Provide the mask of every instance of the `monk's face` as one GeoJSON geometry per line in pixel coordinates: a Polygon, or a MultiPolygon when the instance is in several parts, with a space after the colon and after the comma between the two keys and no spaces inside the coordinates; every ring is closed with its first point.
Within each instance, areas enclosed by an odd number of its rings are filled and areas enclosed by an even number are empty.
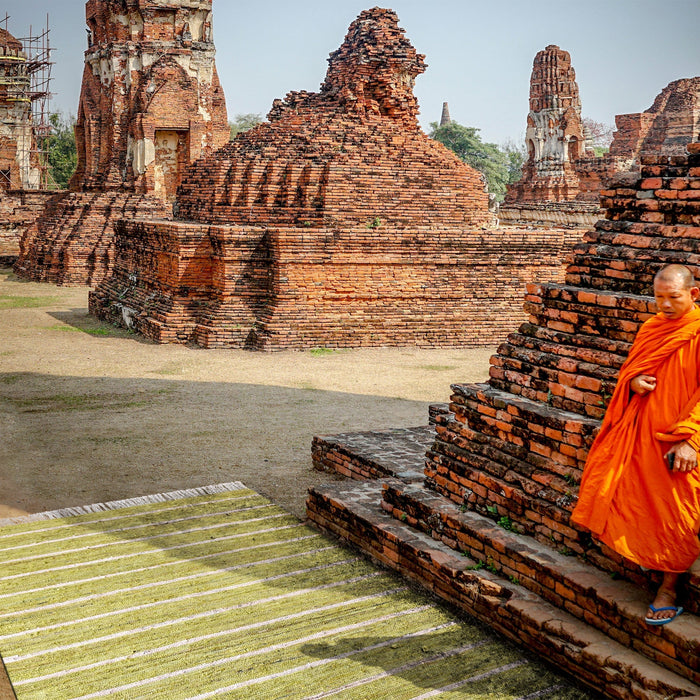
{"type": "Polygon", "coordinates": [[[700,295],[700,289],[694,286],[689,288],[685,286],[682,278],[676,276],[672,276],[667,279],[663,278],[659,279],[654,282],[654,292],[656,304],[659,312],[665,317],[672,320],[679,319],[691,310],[700,295]]]}

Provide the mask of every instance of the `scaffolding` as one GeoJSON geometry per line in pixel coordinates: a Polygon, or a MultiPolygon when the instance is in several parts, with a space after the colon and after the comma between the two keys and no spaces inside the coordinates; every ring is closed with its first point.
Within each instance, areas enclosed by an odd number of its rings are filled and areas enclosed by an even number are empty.
{"type": "MultiPolygon", "coordinates": [[[[17,157],[21,189],[55,189],[57,186],[50,173],[48,158],[48,144],[52,128],[49,109],[51,94],[50,90],[52,61],[49,34],[49,14],[46,18],[46,27],[36,35],[30,25],[29,36],[18,38],[23,50],[16,55],[9,53],[0,56],[0,64],[6,64],[0,79],[5,88],[7,102],[27,106],[26,110],[15,111],[15,115],[21,114],[20,120],[25,123],[14,123],[19,128],[25,127],[26,136],[19,138],[17,144],[17,157]]],[[[6,12],[5,18],[0,20],[0,26],[7,31],[10,17],[6,12]]]]}

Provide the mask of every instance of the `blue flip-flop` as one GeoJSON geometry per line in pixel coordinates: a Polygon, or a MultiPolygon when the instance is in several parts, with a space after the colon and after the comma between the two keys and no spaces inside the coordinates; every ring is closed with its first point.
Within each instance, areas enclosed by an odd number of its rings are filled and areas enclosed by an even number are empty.
{"type": "Polygon", "coordinates": [[[674,615],[667,618],[657,619],[645,617],[645,622],[650,625],[658,626],[667,624],[678,617],[683,612],[683,608],[674,606],[656,607],[650,603],[649,608],[652,612],[667,611],[667,610],[674,611],[674,615]]]}

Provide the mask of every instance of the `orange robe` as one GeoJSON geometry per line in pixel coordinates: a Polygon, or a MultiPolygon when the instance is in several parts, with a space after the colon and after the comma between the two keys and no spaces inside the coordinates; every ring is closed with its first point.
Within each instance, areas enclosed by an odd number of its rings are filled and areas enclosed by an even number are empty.
{"type": "Polygon", "coordinates": [[[700,449],[700,309],[695,307],[680,319],[670,320],[659,314],[644,323],[620,372],[617,385],[599,432],[589,452],[572,521],[587,528],[597,538],[628,559],[646,568],[662,571],[685,572],[700,555],[700,467],[685,473],[669,471],[664,454],[673,443],[687,440],[698,453],[700,449]],[[657,377],[656,389],[642,396],[630,391],[630,381],[641,373],[657,377]]]}

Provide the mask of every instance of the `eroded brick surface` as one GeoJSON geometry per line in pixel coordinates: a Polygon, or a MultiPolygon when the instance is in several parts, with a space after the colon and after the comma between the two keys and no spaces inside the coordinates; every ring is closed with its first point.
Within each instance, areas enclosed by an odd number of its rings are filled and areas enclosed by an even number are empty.
{"type": "Polygon", "coordinates": [[[20,249],[20,242],[23,235],[42,212],[48,201],[55,196],[54,192],[43,190],[4,190],[0,189],[0,262],[4,264],[14,264],[18,257],[20,249]]]}

